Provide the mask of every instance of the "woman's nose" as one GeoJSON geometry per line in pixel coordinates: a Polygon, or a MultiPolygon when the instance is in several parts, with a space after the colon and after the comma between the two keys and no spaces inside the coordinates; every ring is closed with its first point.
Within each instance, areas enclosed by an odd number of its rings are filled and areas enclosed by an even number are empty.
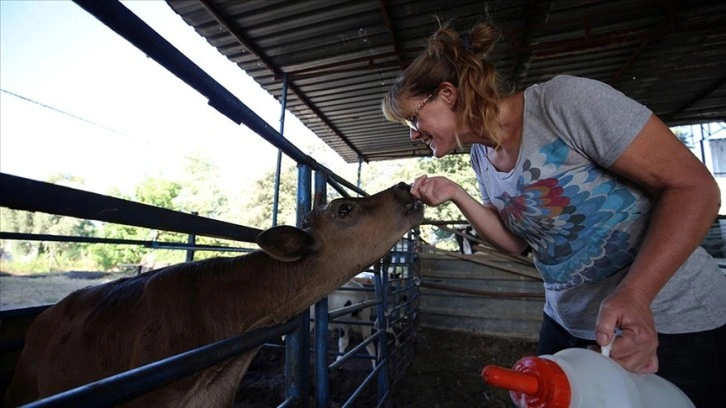
{"type": "Polygon", "coordinates": [[[409,134],[410,140],[413,141],[420,139],[421,133],[418,131],[412,128],[409,128],[410,133],[409,134]]]}

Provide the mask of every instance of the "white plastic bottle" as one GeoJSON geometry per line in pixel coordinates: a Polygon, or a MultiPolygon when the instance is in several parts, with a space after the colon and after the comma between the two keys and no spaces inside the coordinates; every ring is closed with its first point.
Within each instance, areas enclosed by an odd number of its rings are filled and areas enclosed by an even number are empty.
{"type": "Polygon", "coordinates": [[[482,378],[490,385],[510,390],[510,394],[516,406],[521,408],[693,408],[694,404],[689,399],[678,387],[663,378],[653,374],[639,374],[631,373],[609,358],[597,352],[585,349],[570,348],[551,355],[521,358],[511,369],[490,365],[483,368],[482,378]]]}

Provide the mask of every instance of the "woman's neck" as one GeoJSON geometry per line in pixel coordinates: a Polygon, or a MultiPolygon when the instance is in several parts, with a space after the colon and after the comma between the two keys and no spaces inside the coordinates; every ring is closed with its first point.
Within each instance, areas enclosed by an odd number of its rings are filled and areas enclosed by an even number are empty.
{"type": "Polygon", "coordinates": [[[466,129],[459,134],[465,144],[481,144],[491,148],[503,148],[509,150],[514,147],[518,148],[521,137],[521,133],[523,125],[523,112],[524,104],[523,91],[501,99],[499,109],[500,109],[498,117],[501,125],[499,137],[499,143],[496,143],[490,135],[486,133],[482,133],[480,128],[476,130],[470,129],[466,129]]]}
{"type": "Polygon", "coordinates": [[[488,146],[493,148],[487,150],[487,156],[492,165],[500,172],[508,172],[512,170],[518,161],[520,149],[522,141],[523,117],[523,112],[524,102],[523,93],[519,92],[502,100],[499,117],[501,125],[500,141],[498,146],[484,143],[488,146]]]}
{"type": "Polygon", "coordinates": [[[523,92],[519,92],[502,100],[500,107],[499,119],[501,124],[500,143],[500,148],[507,150],[511,150],[518,151],[521,143],[521,139],[523,124],[523,119],[524,103],[523,92]]]}

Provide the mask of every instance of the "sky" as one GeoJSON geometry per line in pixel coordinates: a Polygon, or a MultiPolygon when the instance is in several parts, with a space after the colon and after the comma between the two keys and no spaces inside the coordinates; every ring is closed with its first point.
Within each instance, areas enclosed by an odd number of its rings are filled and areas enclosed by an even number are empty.
{"type": "MultiPolygon", "coordinates": [[[[172,178],[190,161],[200,158],[218,168],[225,188],[239,187],[275,168],[277,149],[243,125],[238,125],[208,106],[206,99],[71,1],[1,0],[0,5],[0,167],[0,172],[40,180],[61,172],[84,178],[87,190],[105,194],[113,187],[127,193],[146,176],[172,178]]],[[[189,26],[164,1],[122,1],[126,6],[274,127],[279,130],[280,104],[232,62],[224,57],[189,26]]],[[[347,164],[288,112],[285,124],[285,134],[296,146],[351,182],[357,165],[347,164]]]]}

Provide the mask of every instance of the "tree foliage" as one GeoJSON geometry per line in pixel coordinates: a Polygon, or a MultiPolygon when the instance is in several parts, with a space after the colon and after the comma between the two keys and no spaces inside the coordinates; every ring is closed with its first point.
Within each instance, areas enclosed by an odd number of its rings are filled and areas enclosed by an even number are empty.
{"type": "MultiPolygon", "coordinates": [[[[255,181],[253,188],[245,192],[237,217],[243,225],[261,229],[272,227],[272,213],[273,209],[275,172],[269,171],[255,181]]],[[[298,168],[293,162],[284,162],[281,169],[277,219],[279,225],[296,225],[298,168]]]]}
{"type": "MultiPolygon", "coordinates": [[[[9,240],[0,240],[0,245],[3,263],[3,268],[16,269],[20,272],[32,272],[36,270],[53,271],[68,265],[76,267],[83,266],[88,253],[88,244],[40,240],[29,241],[9,240]]],[[[96,235],[96,227],[91,221],[70,217],[51,214],[10,209],[3,206],[0,210],[0,229],[5,232],[68,236],[78,236],[87,237],[96,235]]],[[[74,188],[82,188],[84,183],[83,179],[66,174],[60,173],[49,177],[48,182],[74,188]]]]}
{"type": "MultiPolygon", "coordinates": [[[[173,180],[162,177],[148,177],[135,187],[133,196],[125,196],[117,191],[110,194],[117,197],[180,212],[193,213],[209,218],[218,219],[228,218],[228,198],[219,187],[219,170],[202,157],[193,157],[187,164],[178,180],[173,180]]],[[[157,249],[128,245],[97,245],[92,246],[92,251],[99,265],[105,269],[109,269],[121,264],[137,264],[150,257],[160,264],[174,263],[184,261],[186,254],[181,250],[157,249]]],[[[107,238],[182,243],[188,242],[188,235],[174,232],[151,230],[146,228],[116,224],[103,224],[102,235],[107,238]]],[[[206,237],[198,237],[195,243],[208,245],[227,246],[222,240],[206,237]]],[[[212,252],[196,252],[195,257],[201,259],[219,254],[212,252]]]]}

